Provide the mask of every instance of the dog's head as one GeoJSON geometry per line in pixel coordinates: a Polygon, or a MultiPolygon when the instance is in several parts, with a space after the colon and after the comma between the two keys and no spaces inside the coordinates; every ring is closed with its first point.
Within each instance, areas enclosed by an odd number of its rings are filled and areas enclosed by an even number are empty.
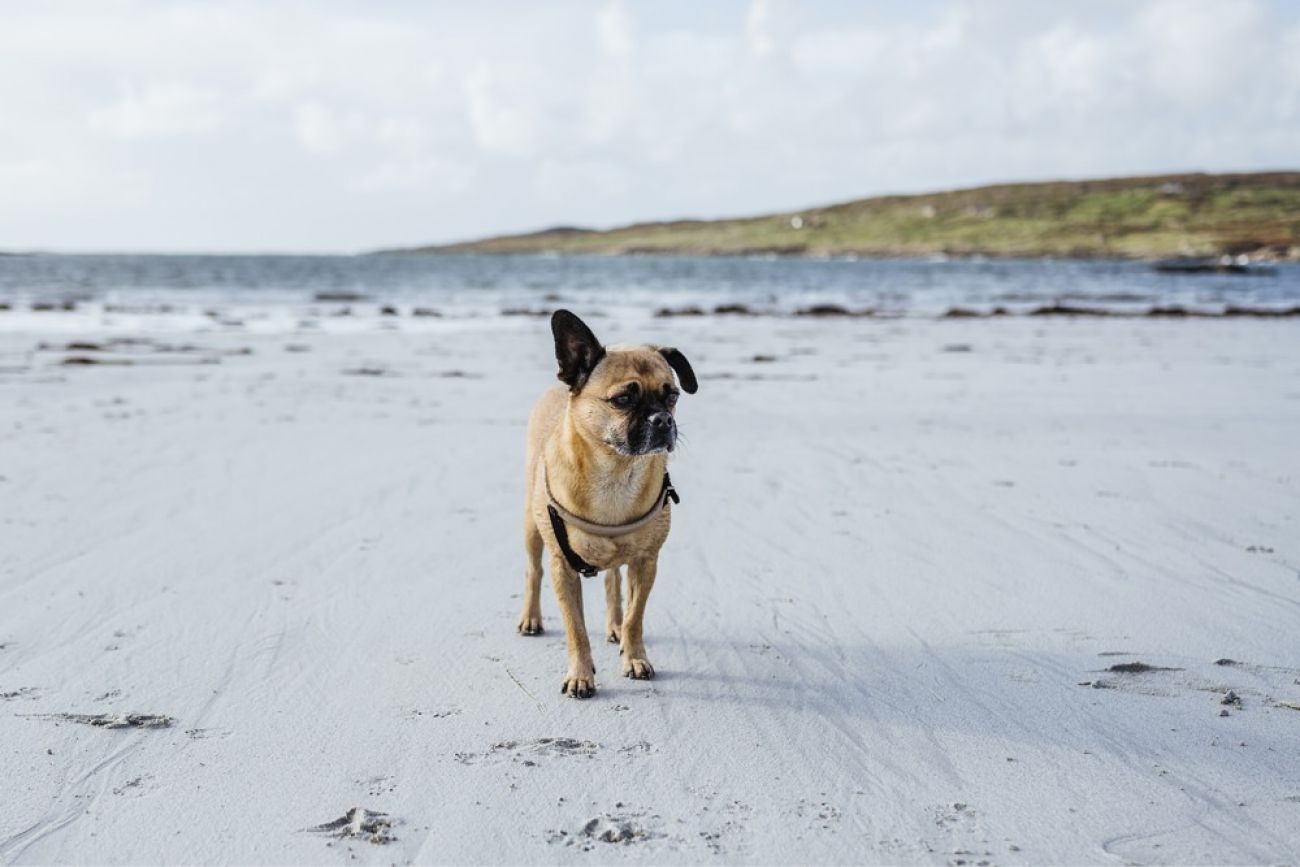
{"type": "Polygon", "coordinates": [[[604,347],[577,316],[566,310],[558,310],[551,319],[559,370],[558,378],[570,388],[569,414],[577,431],[589,441],[602,444],[622,455],[641,455],[672,451],[676,445],[677,429],[674,414],[679,388],[693,395],[699,387],[690,363],[677,348],[648,346],[604,347]]]}

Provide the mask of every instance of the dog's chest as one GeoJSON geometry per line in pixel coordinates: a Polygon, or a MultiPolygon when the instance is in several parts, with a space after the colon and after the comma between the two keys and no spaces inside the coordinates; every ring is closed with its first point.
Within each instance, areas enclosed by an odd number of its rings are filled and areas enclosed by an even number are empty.
{"type": "Polygon", "coordinates": [[[662,545],[668,534],[670,523],[669,509],[664,509],[660,517],[634,532],[619,536],[606,537],[584,532],[576,528],[568,528],[570,546],[579,557],[601,570],[611,569],[653,555],[662,545]]]}

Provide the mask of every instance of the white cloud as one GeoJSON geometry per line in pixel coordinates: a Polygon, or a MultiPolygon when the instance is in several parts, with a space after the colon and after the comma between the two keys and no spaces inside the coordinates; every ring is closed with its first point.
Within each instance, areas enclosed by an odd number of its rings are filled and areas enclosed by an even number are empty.
{"type": "Polygon", "coordinates": [[[618,0],[613,0],[597,16],[598,42],[602,53],[609,57],[620,59],[625,59],[631,56],[634,50],[634,43],[631,23],[623,3],[618,0]]]}
{"type": "Polygon", "coordinates": [[[532,64],[504,61],[494,65],[480,64],[473,70],[465,87],[467,105],[477,143],[486,152],[516,156],[533,155],[541,144],[545,119],[543,112],[548,98],[543,82],[545,77],[542,69],[532,64]]]}
{"type": "Polygon", "coordinates": [[[432,188],[442,192],[460,192],[469,187],[474,177],[473,167],[451,161],[430,157],[418,158],[396,159],[382,163],[367,171],[356,180],[355,187],[358,191],[366,193],[380,193],[391,190],[406,191],[427,191],[432,188]]]}
{"type": "Polygon", "coordinates": [[[557,205],[562,205],[576,195],[599,199],[611,199],[625,195],[630,187],[626,170],[614,161],[598,160],[546,160],[540,167],[535,180],[535,187],[539,195],[557,205]]]}
{"type": "Polygon", "coordinates": [[[152,81],[141,84],[126,80],[122,85],[122,94],[117,100],[90,113],[89,122],[92,129],[127,140],[207,135],[215,132],[226,123],[226,110],[222,93],[213,88],[198,86],[182,81],[152,81]]]}
{"type": "Polygon", "coordinates": [[[746,18],[746,33],[749,50],[755,56],[760,58],[771,54],[775,47],[775,40],[772,34],[771,19],[771,8],[769,0],[752,0],[746,18]]]}
{"type": "Polygon", "coordinates": [[[307,152],[319,155],[334,155],[365,135],[367,124],[366,118],[359,112],[342,112],[322,103],[303,103],[293,109],[293,125],[298,141],[307,152]]]}
{"type": "Polygon", "coordinates": [[[513,4],[506,8],[332,0],[328,3],[164,2],[157,0],[67,0],[7,7],[0,48],[0,247],[212,249],[359,249],[561,223],[615,224],[645,218],[757,213],[882,192],[927,189],[1005,179],[1294,165],[1300,146],[1300,11],[1284,0],[1115,0],[1062,5],[1013,0],[942,0],[906,5],[720,0],[715,4],[513,4]]]}
{"type": "Polygon", "coordinates": [[[1272,41],[1267,33],[1262,32],[1259,6],[1251,0],[1162,0],[1147,7],[1139,18],[1151,81],[1160,92],[1191,107],[1239,96],[1232,91],[1256,70],[1255,58],[1258,46],[1272,41]]]}

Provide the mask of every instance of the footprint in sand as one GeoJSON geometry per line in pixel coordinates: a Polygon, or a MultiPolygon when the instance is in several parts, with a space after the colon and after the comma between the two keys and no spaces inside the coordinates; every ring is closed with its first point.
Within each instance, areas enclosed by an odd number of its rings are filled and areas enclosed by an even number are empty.
{"type": "Polygon", "coordinates": [[[354,807],[338,819],[306,829],[309,832],[323,834],[340,839],[359,839],[378,845],[384,845],[397,840],[392,830],[398,821],[387,814],[358,807],[354,807]]]}
{"type": "Polygon", "coordinates": [[[528,742],[506,741],[493,744],[485,753],[455,753],[457,762],[467,765],[495,761],[513,761],[530,767],[542,760],[577,757],[593,758],[604,748],[598,743],[565,737],[547,737],[528,742]]]}
{"type": "Polygon", "coordinates": [[[648,814],[643,811],[627,810],[624,804],[620,803],[616,805],[617,812],[606,812],[589,819],[575,830],[559,829],[548,832],[546,836],[547,842],[553,845],[573,846],[589,852],[606,845],[625,845],[639,844],[665,836],[661,829],[661,817],[657,814],[648,814]]]}

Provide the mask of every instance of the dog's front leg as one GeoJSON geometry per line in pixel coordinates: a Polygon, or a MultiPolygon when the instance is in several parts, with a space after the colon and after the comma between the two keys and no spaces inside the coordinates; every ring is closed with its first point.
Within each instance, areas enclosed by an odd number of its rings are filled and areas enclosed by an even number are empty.
{"type": "Polygon", "coordinates": [[[525,586],[523,606],[517,627],[518,632],[524,635],[539,635],[543,633],[542,619],[540,603],[540,588],[543,575],[542,570],[543,539],[531,514],[525,514],[525,547],[527,559],[525,574],[525,586]]]}
{"type": "Polygon", "coordinates": [[[588,698],[595,692],[595,669],[583,611],[581,578],[562,557],[551,557],[551,576],[567,635],[568,669],[561,693],[577,698],[588,698]]]}
{"type": "Polygon", "coordinates": [[[621,639],[623,616],[622,596],[621,587],[622,577],[621,570],[617,567],[607,571],[604,576],[607,614],[606,624],[607,640],[611,643],[619,643],[621,639]]]}
{"type": "Polygon", "coordinates": [[[630,563],[628,569],[629,601],[623,623],[622,638],[620,651],[622,655],[622,671],[624,676],[639,679],[651,679],[654,675],[654,670],[647,657],[643,639],[643,618],[648,597],[654,583],[657,571],[657,556],[653,556],[630,563]]]}

